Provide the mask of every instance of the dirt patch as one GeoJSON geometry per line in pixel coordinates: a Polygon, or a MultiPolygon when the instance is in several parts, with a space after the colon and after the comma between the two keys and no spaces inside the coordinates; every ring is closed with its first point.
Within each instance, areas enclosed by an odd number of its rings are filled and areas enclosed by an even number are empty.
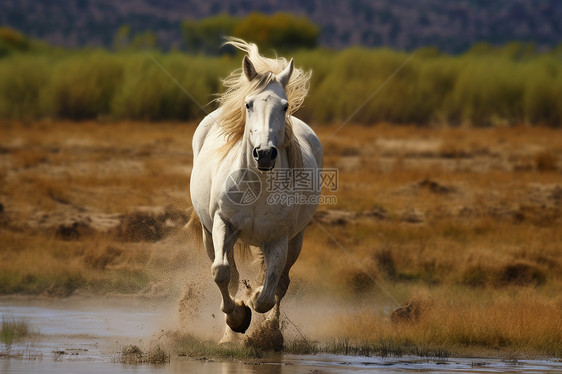
{"type": "Polygon", "coordinates": [[[62,224],[58,226],[55,233],[57,237],[63,240],[77,240],[86,235],[90,235],[95,232],[90,225],[91,219],[87,219],[86,221],[76,221],[70,224],[62,224]]]}
{"type": "Polygon", "coordinates": [[[377,207],[377,208],[366,211],[362,213],[362,216],[366,218],[377,220],[385,220],[389,218],[389,214],[387,210],[385,208],[381,207],[377,207]]]}
{"type": "Polygon", "coordinates": [[[425,218],[425,213],[418,209],[409,209],[407,210],[402,212],[399,219],[400,221],[408,223],[422,223],[425,221],[426,217],[425,218]]]}
{"type": "Polygon", "coordinates": [[[514,263],[505,265],[499,269],[496,275],[495,284],[500,287],[511,286],[539,286],[545,283],[546,279],[546,276],[544,272],[536,266],[532,264],[524,262],[516,262],[514,263]]]}
{"type": "Polygon", "coordinates": [[[100,213],[87,208],[79,207],[81,208],[65,205],[60,205],[54,210],[50,212],[39,211],[35,213],[26,221],[25,226],[33,230],[38,230],[53,233],[59,238],[65,240],[76,240],[94,233],[104,233],[115,229],[120,224],[120,217],[118,214],[100,213]]]}
{"type": "Polygon", "coordinates": [[[344,226],[357,220],[362,218],[380,221],[390,219],[390,214],[384,207],[378,207],[373,209],[361,212],[357,212],[348,210],[340,210],[334,209],[317,211],[314,216],[317,221],[325,225],[336,226],[344,226]]]}
{"type": "Polygon", "coordinates": [[[435,157],[439,152],[442,146],[442,141],[438,139],[423,139],[419,138],[413,139],[387,138],[382,138],[382,137],[376,140],[375,145],[380,154],[393,156],[399,154],[410,157],[435,157]]]}
{"type": "Polygon", "coordinates": [[[351,211],[339,210],[324,210],[315,212],[314,218],[321,223],[327,225],[333,225],[342,226],[347,224],[356,218],[357,218],[357,213],[351,211]]]}
{"type": "Polygon", "coordinates": [[[544,227],[557,224],[562,216],[561,208],[553,207],[540,206],[526,205],[521,205],[517,210],[513,212],[513,220],[518,223],[523,223],[521,222],[527,221],[535,225],[540,227],[544,227]]]}
{"type": "Polygon", "coordinates": [[[146,208],[142,210],[138,210],[123,216],[120,223],[117,228],[117,235],[121,240],[129,242],[137,242],[142,241],[155,242],[161,240],[171,232],[183,227],[188,222],[188,216],[185,211],[172,207],[168,207],[164,210],[146,208]]]}
{"type": "Polygon", "coordinates": [[[459,188],[435,180],[429,177],[427,177],[416,182],[406,184],[396,189],[395,192],[396,194],[409,196],[417,196],[425,192],[428,192],[435,195],[443,196],[449,198],[453,198],[456,193],[460,192],[459,188]]]}
{"type": "Polygon", "coordinates": [[[480,264],[475,264],[467,267],[462,274],[462,283],[471,287],[483,287],[487,286],[498,287],[530,287],[543,285],[546,281],[546,273],[538,266],[534,264],[522,261],[516,261],[516,262],[505,264],[495,267],[491,267],[480,264]]]}
{"type": "Polygon", "coordinates": [[[417,183],[417,186],[422,189],[426,189],[433,193],[438,194],[447,194],[452,193],[456,191],[456,188],[451,186],[444,185],[437,182],[428,178],[426,178],[417,183]]]}

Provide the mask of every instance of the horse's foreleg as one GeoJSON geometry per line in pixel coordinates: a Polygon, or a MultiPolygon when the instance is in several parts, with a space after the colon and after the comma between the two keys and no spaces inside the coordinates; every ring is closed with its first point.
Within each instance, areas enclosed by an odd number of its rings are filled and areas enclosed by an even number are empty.
{"type": "Polygon", "coordinates": [[[211,269],[213,278],[221,293],[222,298],[221,309],[226,315],[226,322],[231,329],[236,332],[245,332],[250,323],[251,317],[251,312],[247,306],[240,300],[233,300],[229,291],[229,284],[231,280],[231,272],[229,259],[233,259],[233,249],[238,236],[238,232],[229,222],[225,220],[217,213],[214,218],[212,232],[212,239],[214,250],[214,259],[211,269]]]}
{"type": "MultiPolygon", "coordinates": [[[[236,295],[238,288],[239,278],[239,274],[235,263],[233,250],[227,252],[227,259],[230,266],[230,277],[229,290],[231,295],[236,295]]],[[[203,243],[208,256],[213,263],[215,259],[214,245],[213,244],[212,235],[203,225],[203,243]]]]}
{"type": "Polygon", "coordinates": [[[265,266],[265,276],[264,285],[256,289],[249,301],[256,312],[263,313],[269,311],[275,304],[275,297],[276,289],[286,263],[287,257],[288,241],[286,235],[280,239],[264,244],[262,251],[264,256],[265,266]]]}
{"type": "Polygon", "coordinates": [[[213,255],[213,263],[211,269],[214,280],[221,292],[222,298],[221,310],[225,313],[230,313],[234,308],[234,303],[228,291],[228,286],[230,282],[230,266],[228,259],[237,239],[237,233],[228,221],[223,220],[217,213],[213,222],[212,235],[212,240],[214,252],[213,255]]]}

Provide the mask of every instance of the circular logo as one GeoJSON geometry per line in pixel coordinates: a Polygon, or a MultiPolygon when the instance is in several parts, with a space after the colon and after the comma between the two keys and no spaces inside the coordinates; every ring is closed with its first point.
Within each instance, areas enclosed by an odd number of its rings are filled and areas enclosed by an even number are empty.
{"type": "Polygon", "coordinates": [[[257,173],[249,169],[238,169],[230,174],[225,183],[227,197],[228,196],[229,200],[238,205],[242,205],[243,206],[251,204],[257,200],[261,193],[261,181],[257,173]]]}

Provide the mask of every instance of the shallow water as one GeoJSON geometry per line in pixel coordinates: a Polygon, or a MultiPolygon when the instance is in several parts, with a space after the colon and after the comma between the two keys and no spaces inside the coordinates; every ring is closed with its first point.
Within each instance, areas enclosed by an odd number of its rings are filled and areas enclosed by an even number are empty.
{"type": "Polygon", "coordinates": [[[266,374],[321,373],[395,373],[418,372],[436,373],[455,372],[500,373],[549,373],[562,372],[562,362],[558,360],[518,360],[449,358],[445,359],[430,359],[415,357],[386,358],[319,354],[315,355],[280,355],[274,359],[242,361],[220,360],[201,360],[173,357],[169,364],[160,366],[144,364],[134,365],[115,363],[117,354],[125,344],[145,344],[163,329],[173,328],[175,321],[171,312],[173,306],[152,302],[145,302],[134,299],[128,300],[96,300],[29,301],[0,301],[0,316],[24,318],[41,332],[41,338],[28,345],[14,345],[11,352],[21,352],[30,359],[0,359],[0,373],[87,373],[114,372],[142,374],[147,373],[262,373],[266,374]]]}

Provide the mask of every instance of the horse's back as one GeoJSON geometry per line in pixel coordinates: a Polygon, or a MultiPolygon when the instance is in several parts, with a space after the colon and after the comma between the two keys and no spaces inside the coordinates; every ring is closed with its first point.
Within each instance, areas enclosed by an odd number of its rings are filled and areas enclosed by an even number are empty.
{"type": "Polygon", "coordinates": [[[213,175],[220,158],[214,157],[209,157],[219,145],[218,144],[217,129],[218,125],[217,120],[220,114],[220,109],[217,109],[205,117],[199,124],[193,136],[192,142],[193,154],[193,164],[190,181],[190,194],[193,207],[201,222],[209,231],[212,229],[212,214],[210,202],[212,198],[213,175]]]}
{"type": "Polygon", "coordinates": [[[218,119],[220,116],[220,108],[212,112],[207,115],[199,124],[193,136],[192,143],[194,162],[202,148],[212,128],[216,125],[218,125],[218,119]]]}

